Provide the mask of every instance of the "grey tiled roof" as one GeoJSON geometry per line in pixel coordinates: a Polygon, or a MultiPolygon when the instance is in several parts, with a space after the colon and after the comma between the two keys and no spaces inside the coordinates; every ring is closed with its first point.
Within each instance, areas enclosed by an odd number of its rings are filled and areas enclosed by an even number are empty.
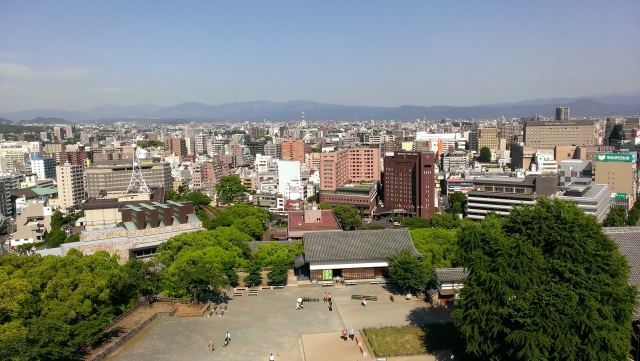
{"type": "Polygon", "coordinates": [[[466,277],[470,274],[470,270],[465,268],[436,268],[434,272],[436,276],[438,281],[443,282],[449,282],[458,281],[466,277]]]}
{"type": "MultiPolygon", "coordinates": [[[[604,228],[604,233],[608,235],[618,246],[621,253],[626,256],[629,263],[632,268],[630,276],[629,283],[640,288],[640,227],[611,227],[609,228],[604,228]]],[[[640,308],[636,308],[633,317],[634,320],[640,320],[640,308]]]]}
{"type": "Polygon", "coordinates": [[[408,229],[388,229],[386,230],[370,230],[339,232],[322,232],[305,234],[303,238],[303,244],[305,252],[305,259],[307,262],[322,261],[342,261],[376,259],[385,259],[394,254],[402,250],[407,250],[412,254],[418,257],[423,257],[415,248],[410,233],[408,229]]]}

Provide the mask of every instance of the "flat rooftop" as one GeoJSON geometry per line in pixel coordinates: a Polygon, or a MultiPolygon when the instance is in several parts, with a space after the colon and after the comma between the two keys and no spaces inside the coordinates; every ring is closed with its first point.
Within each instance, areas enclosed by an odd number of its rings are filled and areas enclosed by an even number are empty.
{"type": "Polygon", "coordinates": [[[317,223],[305,223],[304,218],[304,211],[289,211],[288,226],[289,235],[291,236],[293,231],[294,233],[303,232],[311,232],[334,231],[340,231],[342,230],[332,210],[322,210],[321,222],[317,223]]]}

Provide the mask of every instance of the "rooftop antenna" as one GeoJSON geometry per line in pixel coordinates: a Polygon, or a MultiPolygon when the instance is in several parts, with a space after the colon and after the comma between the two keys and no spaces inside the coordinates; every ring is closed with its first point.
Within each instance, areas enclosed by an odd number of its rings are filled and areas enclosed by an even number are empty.
{"type": "Polygon", "coordinates": [[[128,187],[125,193],[142,192],[151,192],[145,181],[142,173],[141,166],[138,154],[138,150],[136,142],[135,117],[132,117],[132,128],[133,142],[132,146],[133,150],[133,163],[131,179],[128,187]]]}

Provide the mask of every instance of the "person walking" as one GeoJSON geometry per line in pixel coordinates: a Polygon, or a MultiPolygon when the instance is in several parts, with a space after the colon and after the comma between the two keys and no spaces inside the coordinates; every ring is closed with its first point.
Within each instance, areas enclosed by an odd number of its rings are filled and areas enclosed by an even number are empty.
{"type": "Polygon", "coordinates": [[[354,328],[352,327],[349,332],[349,336],[352,341],[354,340],[355,332],[354,328]]]}
{"type": "Polygon", "coordinates": [[[328,302],[332,302],[332,297],[330,292],[328,295],[328,302]]]}
{"type": "Polygon", "coordinates": [[[231,340],[231,336],[229,332],[227,330],[225,337],[225,339],[227,339],[229,343],[231,340]]]}
{"type": "Polygon", "coordinates": [[[300,310],[303,310],[304,308],[304,300],[300,302],[300,310]]]}
{"type": "Polygon", "coordinates": [[[326,303],[328,302],[328,297],[327,292],[324,292],[323,302],[326,303]]]}
{"type": "Polygon", "coordinates": [[[269,361],[275,361],[275,358],[273,354],[271,352],[270,358],[269,356],[269,361]]]}
{"type": "Polygon", "coordinates": [[[209,352],[213,352],[214,350],[214,345],[212,341],[211,340],[208,346],[208,350],[209,352]]]}
{"type": "Polygon", "coordinates": [[[333,305],[331,301],[329,301],[329,303],[328,310],[331,311],[332,311],[332,305],[333,305]]]}
{"type": "Polygon", "coordinates": [[[361,302],[363,307],[366,307],[366,298],[364,297],[363,296],[361,302]]]}
{"type": "Polygon", "coordinates": [[[296,301],[296,310],[300,310],[300,302],[296,301]]]}

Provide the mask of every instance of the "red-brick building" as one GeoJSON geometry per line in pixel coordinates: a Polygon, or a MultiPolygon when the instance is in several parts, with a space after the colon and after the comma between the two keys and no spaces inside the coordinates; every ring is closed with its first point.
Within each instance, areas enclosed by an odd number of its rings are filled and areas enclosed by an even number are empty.
{"type": "Polygon", "coordinates": [[[429,220],[434,214],[436,192],[435,188],[436,166],[436,154],[432,152],[395,152],[394,156],[384,157],[384,170],[383,191],[385,208],[390,208],[397,211],[401,210],[405,214],[412,214],[429,220]]]}

